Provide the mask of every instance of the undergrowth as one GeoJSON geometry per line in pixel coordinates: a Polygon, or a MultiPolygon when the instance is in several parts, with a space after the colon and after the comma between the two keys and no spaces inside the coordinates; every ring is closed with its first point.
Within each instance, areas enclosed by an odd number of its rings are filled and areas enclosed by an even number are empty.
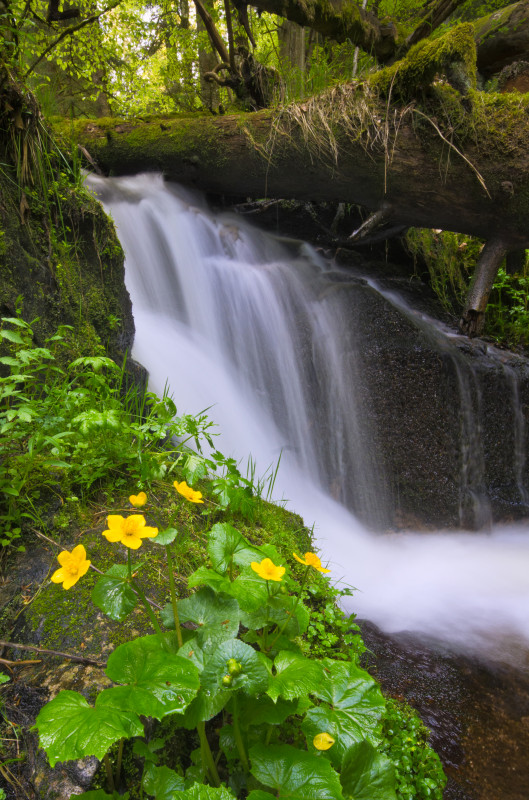
{"type": "MultiPolygon", "coordinates": [[[[131,562],[117,553],[102,554],[101,517],[126,512],[129,505],[125,499],[129,490],[140,491],[129,500],[141,506],[146,491],[154,508],[148,521],[164,532],[158,544],[171,543],[175,589],[181,598],[191,590],[190,600],[210,603],[208,592],[236,593],[243,617],[243,637],[218,646],[233,649],[233,675],[256,668],[264,687],[267,672],[254,665],[252,652],[262,646],[267,659],[274,656],[273,644],[278,636],[287,655],[275,658],[299,659],[302,675],[308,664],[328,665],[339,683],[343,671],[351,671],[377,697],[374,717],[366,708],[366,744],[353,749],[347,758],[372,757],[384,774],[385,798],[440,800],[444,779],[437,757],[416,733],[415,716],[383,701],[371,679],[360,667],[365,648],[353,618],[345,616],[338,605],[342,593],[317,575],[305,584],[306,571],[293,561],[285,592],[274,590],[273,604],[262,620],[250,601],[249,586],[261,603],[266,597],[247,575],[247,555],[292,561],[292,551],[310,551],[312,539],[299,518],[268,502],[278,469],[259,479],[251,462],[246,470],[215,448],[213,428],[206,415],[180,417],[168,391],[160,398],[126,385],[125,372],[103,353],[62,363],[64,328],[38,347],[34,342],[32,324],[18,315],[1,320],[0,430],[2,511],[5,551],[27,546],[35,529],[53,539],[71,542],[76,529],[90,557],[112,576],[112,591],[106,600],[91,572],[80,584],[74,611],[67,596],[56,584],[40,589],[30,606],[31,630],[42,630],[45,646],[77,646],[101,654],[135,643],[150,648],[152,637],[134,614],[130,625],[121,615],[130,613],[126,573],[140,594],[149,592],[162,604],[167,598],[167,562],[159,557],[165,548],[148,546],[132,577],[131,562]],[[108,637],[97,618],[87,617],[90,593],[112,620],[123,620],[121,634],[108,637]],[[295,610],[296,620],[290,646],[281,632],[295,610]],[[234,553],[237,578],[223,565],[225,548],[234,553]],[[126,606],[116,606],[116,582],[122,582],[126,606]],[[300,599],[290,609],[291,593],[298,586],[300,599]],[[215,569],[203,566],[209,554],[215,569]],[[172,482],[187,501],[174,494],[172,482]],[[280,620],[286,602],[287,618],[280,620]],[[205,583],[210,589],[192,590],[205,583]],[[50,496],[60,501],[54,509],[50,496]]],[[[284,755],[314,766],[313,727],[320,724],[317,709],[308,713],[305,706],[275,728],[269,749],[261,747],[271,733],[250,721],[259,708],[249,705],[243,735],[246,745],[232,741],[230,722],[248,702],[243,692],[238,701],[226,694],[225,727],[219,741],[220,773],[231,776],[229,797],[246,797],[245,786],[271,785],[263,775],[273,755],[276,766],[284,755]],[[252,778],[242,756],[246,746],[252,750],[252,778]],[[299,713],[307,720],[300,726],[299,713]]],[[[140,797],[139,780],[147,793],[162,797],[166,778],[182,787],[183,769],[191,782],[216,775],[213,766],[204,770],[204,738],[197,751],[189,750],[190,736],[171,724],[171,712],[151,736],[115,753],[119,761],[130,765],[125,776],[131,798],[140,797]]],[[[322,771],[331,780],[331,765],[338,770],[338,749],[322,771]]],[[[295,708],[287,690],[279,704],[291,713],[295,708]]],[[[205,797],[222,797],[221,791],[207,785],[205,797]]],[[[208,723],[208,739],[214,741],[217,722],[208,723]]],[[[320,678],[307,688],[318,695],[320,678]]],[[[255,798],[271,796],[259,789],[252,789],[255,798]]],[[[163,612],[164,624],[171,626],[170,612],[163,612]]],[[[97,797],[107,797],[106,791],[95,789],[97,797]]],[[[187,601],[177,601],[183,610],[187,601]]]]}

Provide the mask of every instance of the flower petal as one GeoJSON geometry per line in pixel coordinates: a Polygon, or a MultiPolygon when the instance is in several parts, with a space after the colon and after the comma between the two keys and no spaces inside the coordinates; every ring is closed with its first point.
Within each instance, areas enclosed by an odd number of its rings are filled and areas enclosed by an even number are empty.
{"type": "Polygon", "coordinates": [[[122,515],[109,515],[107,518],[107,524],[110,529],[116,529],[121,527],[125,521],[122,515]]]}
{"type": "Polygon", "coordinates": [[[110,542],[116,542],[121,541],[123,536],[123,532],[120,528],[119,530],[107,530],[102,532],[102,535],[110,542]]]}
{"type": "Polygon", "coordinates": [[[62,583],[65,579],[67,574],[65,569],[64,568],[60,568],[53,573],[51,577],[51,581],[55,583],[62,583]]]}

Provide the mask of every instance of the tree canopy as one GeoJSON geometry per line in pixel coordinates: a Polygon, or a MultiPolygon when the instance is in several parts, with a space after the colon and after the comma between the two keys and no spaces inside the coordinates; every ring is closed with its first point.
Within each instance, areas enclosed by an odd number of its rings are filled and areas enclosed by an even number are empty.
{"type": "MultiPolygon", "coordinates": [[[[289,118],[287,140],[306,150],[299,161],[315,197],[360,203],[375,212],[364,231],[418,227],[441,227],[485,237],[486,241],[462,318],[462,328],[472,334],[480,331],[492,281],[506,253],[529,246],[526,206],[528,199],[526,110],[522,100],[500,100],[497,89],[529,84],[529,0],[505,6],[498,0],[481,4],[476,0],[257,0],[163,0],[146,4],[141,0],[80,0],[75,6],[60,5],[58,0],[0,0],[0,24],[3,28],[0,81],[3,90],[17,81],[31,88],[47,115],[136,118],[190,114],[207,114],[233,142],[233,150],[224,154],[225,164],[235,164],[241,153],[237,137],[241,123],[226,114],[270,108],[291,109],[245,123],[246,139],[264,161],[257,170],[269,191],[274,170],[267,146],[286,132],[281,123],[289,118]],[[347,176],[362,175],[361,189],[350,190],[347,176]],[[264,145],[252,131],[252,125],[269,137],[264,145]],[[346,158],[355,151],[355,166],[346,158]]],[[[309,189],[289,169],[276,180],[276,190],[287,196],[307,196],[309,189]]],[[[115,169],[118,153],[112,135],[129,129],[121,123],[99,140],[98,155],[115,169]]],[[[4,101],[4,117],[21,130],[26,126],[12,99],[4,101]]],[[[152,149],[158,168],[166,168],[157,143],[152,149]]],[[[195,147],[191,146],[183,157],[184,166],[193,163],[195,147]]],[[[194,129],[195,143],[204,141],[203,132],[198,124],[194,129]]],[[[243,178],[251,192],[251,175],[243,169],[243,178]]],[[[238,170],[228,166],[227,173],[235,179],[238,170]]],[[[171,126],[161,122],[160,135],[171,126]]],[[[141,162],[135,138],[136,163],[141,162]]]]}

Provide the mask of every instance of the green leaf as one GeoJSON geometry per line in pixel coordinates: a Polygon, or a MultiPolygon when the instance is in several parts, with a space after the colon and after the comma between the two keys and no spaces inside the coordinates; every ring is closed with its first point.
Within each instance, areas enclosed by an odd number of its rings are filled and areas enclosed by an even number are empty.
{"type": "Polygon", "coordinates": [[[102,789],[85,792],[79,795],[71,795],[69,800],[129,800],[129,791],[122,795],[115,791],[111,795],[107,793],[102,789]]]}
{"type": "Polygon", "coordinates": [[[169,528],[158,532],[158,535],[151,540],[153,542],[158,545],[166,546],[170,544],[175,540],[179,533],[177,529],[173,528],[169,528]]]}
{"type": "Polygon", "coordinates": [[[12,357],[7,356],[5,357],[0,358],[0,363],[8,366],[12,366],[16,367],[19,366],[19,361],[16,359],[12,357]]]}
{"type": "MultiPolygon", "coordinates": [[[[170,713],[181,712],[186,708],[195,696],[199,687],[198,669],[191,661],[162,649],[158,636],[147,636],[138,638],[119,646],[109,657],[105,672],[110,679],[119,684],[129,684],[121,689],[114,696],[118,703],[129,703],[142,714],[160,719],[170,713]]],[[[108,703],[112,702],[111,694],[117,687],[103,691],[102,695],[108,694],[108,703]]]]}
{"type": "Polygon", "coordinates": [[[298,749],[289,745],[276,745],[268,746],[260,744],[250,748],[251,772],[261,783],[278,791],[280,797],[295,800],[344,800],[338,775],[327,760],[298,749]]]}
{"type": "Polygon", "coordinates": [[[251,562],[256,561],[260,562],[263,557],[260,549],[251,545],[237,530],[227,523],[217,523],[212,528],[209,535],[208,550],[214,569],[222,573],[226,573],[232,561],[237,565],[245,567],[249,566],[251,562]]]}
{"type": "Polygon", "coordinates": [[[274,660],[275,674],[272,678],[267,693],[274,701],[279,697],[289,700],[311,694],[315,694],[318,687],[324,680],[324,673],[320,662],[308,659],[298,653],[281,651],[274,660]]]}
{"type": "Polygon", "coordinates": [[[255,694],[266,691],[269,681],[269,676],[267,670],[258,654],[252,647],[237,639],[234,639],[221,643],[208,659],[201,677],[203,690],[212,692],[223,691],[227,693],[240,689],[249,694],[255,694]],[[232,676],[233,680],[229,688],[223,687],[222,680],[228,671],[227,663],[233,657],[242,667],[241,672],[237,675],[232,676]]]}
{"type": "Polygon", "coordinates": [[[227,789],[223,787],[219,787],[219,788],[207,786],[203,784],[195,783],[190,788],[185,790],[178,799],[187,800],[234,800],[235,795],[234,795],[227,789]]]}
{"type": "Polygon", "coordinates": [[[124,620],[136,606],[138,598],[128,582],[128,568],[123,565],[113,565],[97,582],[92,591],[91,598],[94,604],[99,608],[111,619],[119,622],[124,620]]]}
{"type": "Polygon", "coordinates": [[[197,695],[185,711],[183,715],[178,715],[177,719],[183,727],[189,730],[194,730],[199,722],[207,721],[217,716],[230,699],[230,693],[227,691],[220,691],[213,694],[207,693],[201,689],[197,695]]]}
{"type": "Polygon", "coordinates": [[[395,771],[394,766],[390,760],[380,753],[367,741],[362,741],[349,748],[345,754],[341,771],[341,781],[345,797],[357,800],[397,800],[395,771]]]}
{"type": "Polygon", "coordinates": [[[210,586],[215,591],[228,591],[230,587],[230,580],[214,570],[203,566],[198,568],[188,579],[188,584],[189,588],[193,588],[204,585],[210,586]]]}
{"type": "Polygon", "coordinates": [[[375,744],[377,741],[376,728],[385,707],[385,702],[378,685],[368,673],[351,663],[326,659],[321,662],[324,669],[324,678],[312,693],[323,702],[308,711],[303,722],[302,729],[309,744],[317,733],[328,732],[335,740],[335,744],[327,753],[336,767],[340,765],[346,750],[354,744],[365,739],[375,744]]]}
{"type": "Polygon", "coordinates": [[[280,699],[275,703],[267,696],[263,695],[258,698],[252,697],[241,697],[239,701],[239,718],[240,724],[243,729],[264,723],[277,725],[282,723],[291,715],[296,713],[298,705],[296,700],[289,701],[280,699]]]}
{"type": "Polygon", "coordinates": [[[239,617],[240,613],[237,600],[222,592],[216,593],[210,587],[205,587],[188,598],[178,601],[177,606],[181,623],[188,622],[194,623],[198,629],[194,634],[201,648],[207,650],[218,643],[236,637],[239,629],[239,617]]]}
{"type": "Polygon", "coordinates": [[[252,570],[247,570],[240,575],[224,590],[237,599],[241,608],[245,611],[254,611],[265,605],[268,600],[268,593],[265,581],[252,570]]]}
{"type": "Polygon", "coordinates": [[[184,474],[184,477],[189,486],[193,486],[196,482],[201,480],[207,476],[208,470],[205,459],[197,454],[189,454],[186,458],[185,462],[182,466],[182,470],[184,474]]]}
{"type": "Polygon", "coordinates": [[[1,337],[10,341],[17,344],[24,344],[23,340],[19,333],[8,329],[0,331],[0,337],[1,337]]]}
{"type": "Polygon", "coordinates": [[[166,766],[159,767],[149,763],[145,770],[143,778],[143,788],[147,793],[155,796],[156,800],[174,800],[175,792],[181,792],[184,788],[184,779],[173,770],[166,766]]]}
{"type": "Polygon", "coordinates": [[[36,720],[35,727],[39,732],[40,746],[46,750],[50,764],[53,768],[57,762],[83,758],[92,755],[101,760],[113,743],[123,738],[128,738],[143,735],[143,727],[134,711],[119,712],[115,709],[99,705],[96,700],[96,708],[90,707],[84,697],[77,692],[66,690],[61,692],[41,710],[36,720]]]}
{"type": "Polygon", "coordinates": [[[262,790],[253,790],[248,796],[247,800],[276,800],[276,796],[262,790]]]}

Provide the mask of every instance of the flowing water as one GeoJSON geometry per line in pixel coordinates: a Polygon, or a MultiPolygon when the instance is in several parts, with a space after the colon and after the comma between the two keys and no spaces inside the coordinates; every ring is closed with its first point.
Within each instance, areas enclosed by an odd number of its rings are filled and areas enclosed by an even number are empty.
{"type": "MultiPolygon", "coordinates": [[[[497,527],[478,534],[457,533],[381,535],[388,513],[387,481],[370,448],[369,410],[356,351],[355,332],[334,288],[335,275],[309,246],[282,242],[255,230],[235,216],[212,216],[198,196],[165,184],[157,175],[115,179],[91,179],[91,184],[114,219],[126,256],[126,281],[133,304],[136,333],[133,356],[149,370],[151,388],[161,394],[167,381],[180,412],[195,413],[209,407],[208,415],[219,425],[219,449],[244,461],[251,454],[261,475],[282,456],[274,494],[314,527],[316,541],[335,578],[358,588],[350,608],[388,631],[413,630],[448,641],[454,648],[486,650],[490,655],[513,660],[529,650],[529,529],[525,526],[497,527]]],[[[484,496],[479,416],[480,388],[457,361],[462,449],[461,507],[469,505],[479,525],[489,521],[488,499],[484,496]]],[[[525,504],[527,491],[523,484],[524,450],[519,443],[514,455],[516,479],[525,504]]],[[[520,443],[524,422],[518,408],[514,436],[520,443]]],[[[516,376],[511,373],[512,403],[518,403],[516,376]]],[[[446,349],[451,347],[448,336],[434,329],[446,349]]]]}

